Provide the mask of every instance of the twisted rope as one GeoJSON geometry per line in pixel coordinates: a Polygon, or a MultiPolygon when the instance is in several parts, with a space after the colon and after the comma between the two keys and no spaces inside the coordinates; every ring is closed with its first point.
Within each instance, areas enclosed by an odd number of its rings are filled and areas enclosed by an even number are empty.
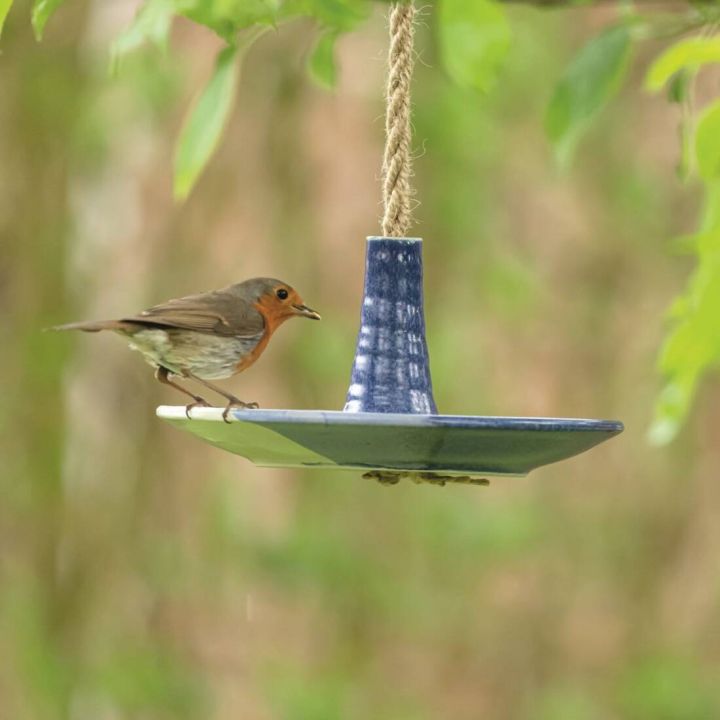
{"type": "Polygon", "coordinates": [[[411,222],[411,199],[413,192],[410,184],[411,164],[410,86],[414,62],[413,47],[415,5],[411,2],[392,4],[389,13],[390,36],[389,73],[386,94],[386,140],[382,171],[384,215],[382,221],[382,230],[385,237],[405,237],[411,222]]]}

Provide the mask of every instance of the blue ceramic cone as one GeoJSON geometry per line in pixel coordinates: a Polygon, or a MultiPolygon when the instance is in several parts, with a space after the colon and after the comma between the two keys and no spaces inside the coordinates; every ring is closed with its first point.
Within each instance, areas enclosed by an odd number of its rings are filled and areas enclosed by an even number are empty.
{"type": "Polygon", "coordinates": [[[350,384],[344,410],[350,412],[438,414],[433,397],[425,329],[423,299],[422,239],[404,238],[369,237],[367,241],[365,282],[360,328],[350,384]]]}

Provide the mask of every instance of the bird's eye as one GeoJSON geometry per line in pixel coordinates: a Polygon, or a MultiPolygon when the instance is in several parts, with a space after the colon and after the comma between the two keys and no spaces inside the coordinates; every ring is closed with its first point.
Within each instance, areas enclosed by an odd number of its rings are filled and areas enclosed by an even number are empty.
{"type": "Polygon", "coordinates": [[[288,298],[288,292],[285,288],[281,288],[276,291],[276,293],[277,297],[282,300],[284,300],[288,298]]]}

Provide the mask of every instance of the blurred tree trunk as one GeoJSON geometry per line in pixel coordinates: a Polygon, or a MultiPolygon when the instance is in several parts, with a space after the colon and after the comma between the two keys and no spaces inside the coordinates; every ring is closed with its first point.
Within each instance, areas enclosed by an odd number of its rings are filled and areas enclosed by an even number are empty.
{"type": "Polygon", "coordinates": [[[4,464],[0,479],[0,585],[6,589],[0,609],[3,639],[0,645],[0,696],[0,716],[18,718],[69,718],[70,676],[67,651],[72,639],[67,632],[67,618],[72,612],[74,594],[58,566],[58,548],[62,518],[62,377],[66,344],[41,333],[49,317],[59,318],[65,315],[64,269],[69,222],[68,179],[73,146],[77,141],[77,120],[85,86],[78,41],[83,31],[86,12],[85,3],[73,3],[39,51],[28,22],[21,12],[12,13],[2,39],[0,127],[0,157],[8,187],[0,188],[0,367],[4,388],[0,410],[0,442],[4,464]],[[41,398],[42,408],[31,398],[41,398]]]}

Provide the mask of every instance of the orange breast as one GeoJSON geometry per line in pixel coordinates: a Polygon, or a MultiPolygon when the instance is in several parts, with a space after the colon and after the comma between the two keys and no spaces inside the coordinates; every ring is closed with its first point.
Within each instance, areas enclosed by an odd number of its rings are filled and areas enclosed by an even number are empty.
{"type": "Polygon", "coordinates": [[[265,324],[265,330],[260,340],[251,352],[242,357],[235,369],[236,374],[250,367],[260,356],[265,349],[273,333],[283,322],[291,317],[292,313],[278,313],[275,305],[265,304],[264,297],[253,306],[262,314],[265,324]]]}
{"type": "Polygon", "coordinates": [[[255,346],[252,351],[244,355],[237,364],[235,370],[235,374],[239,373],[251,366],[261,355],[268,343],[272,332],[267,327],[259,342],[255,346]]]}

